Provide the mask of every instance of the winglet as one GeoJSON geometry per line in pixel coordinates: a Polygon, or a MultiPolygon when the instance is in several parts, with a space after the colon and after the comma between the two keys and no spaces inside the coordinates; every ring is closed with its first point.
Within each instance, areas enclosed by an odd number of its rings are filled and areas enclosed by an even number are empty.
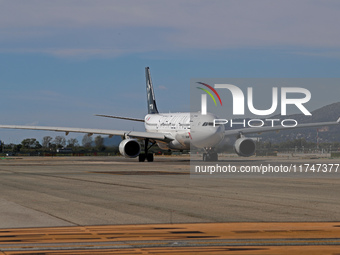
{"type": "Polygon", "coordinates": [[[338,118],[337,123],[340,123],[340,116],[339,119],[338,118]]]}

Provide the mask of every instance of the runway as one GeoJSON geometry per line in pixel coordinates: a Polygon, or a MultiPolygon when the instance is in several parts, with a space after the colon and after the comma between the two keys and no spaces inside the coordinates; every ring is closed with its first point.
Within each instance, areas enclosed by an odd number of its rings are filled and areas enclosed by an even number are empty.
{"type": "MultiPolygon", "coordinates": [[[[254,254],[286,254],[281,252],[289,248],[290,252],[309,251],[321,251],[333,254],[339,253],[340,202],[339,198],[340,184],[339,178],[333,175],[328,178],[225,178],[190,178],[190,157],[156,157],[154,162],[140,162],[119,157],[24,157],[0,160],[0,250],[5,254],[33,254],[31,250],[36,248],[44,254],[74,254],[75,250],[95,248],[97,254],[124,254],[167,253],[170,246],[176,248],[178,253],[203,252],[207,254],[254,254]],[[156,235],[151,239],[143,239],[143,234],[136,236],[136,228],[145,228],[142,232],[147,236],[154,231],[154,226],[165,233],[156,235]],[[169,230],[171,226],[195,237],[198,233],[201,237],[195,239],[184,235],[182,240],[169,230]],[[126,235],[132,233],[129,240],[121,240],[115,235],[120,227],[126,229],[126,235]],[[164,240],[171,240],[162,247],[158,243],[164,244],[164,240]],[[105,239],[105,232],[113,238],[105,239]],[[178,247],[171,245],[180,240],[178,247]],[[237,229],[245,232],[236,234],[237,229]],[[95,236],[102,239],[91,239],[95,236]]],[[[265,162],[302,162],[301,158],[288,158],[269,157],[260,159],[265,162]]],[[[255,158],[233,158],[228,160],[236,165],[248,163],[253,165],[255,158]]],[[[338,159],[320,159],[329,163],[339,163],[338,159]]],[[[320,160],[310,158],[308,162],[320,162],[320,160]]]]}

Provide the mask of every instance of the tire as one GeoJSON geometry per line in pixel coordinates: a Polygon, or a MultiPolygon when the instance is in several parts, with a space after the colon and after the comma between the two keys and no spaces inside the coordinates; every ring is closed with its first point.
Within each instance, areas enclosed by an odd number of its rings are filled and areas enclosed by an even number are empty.
{"type": "Polygon", "coordinates": [[[153,162],[154,160],[154,155],[150,153],[148,153],[146,158],[148,162],[153,162]]]}
{"type": "Polygon", "coordinates": [[[144,153],[140,153],[142,154],[139,154],[138,158],[139,156],[139,162],[144,162],[146,158],[146,155],[144,153]]]}
{"type": "Polygon", "coordinates": [[[211,156],[211,161],[218,161],[218,154],[216,153],[212,153],[211,156]]]}

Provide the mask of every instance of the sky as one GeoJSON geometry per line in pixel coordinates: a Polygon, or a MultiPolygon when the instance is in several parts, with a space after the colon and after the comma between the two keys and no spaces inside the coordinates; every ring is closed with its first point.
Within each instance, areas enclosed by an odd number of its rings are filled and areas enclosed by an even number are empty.
{"type": "MultiPolygon", "coordinates": [[[[158,108],[162,112],[190,111],[190,78],[339,78],[340,58],[340,2],[335,0],[275,0],[220,0],[203,1],[199,0],[121,0],[28,0],[0,0],[0,52],[1,124],[33,125],[135,130],[143,130],[143,124],[97,117],[93,114],[104,114],[142,118],[146,115],[145,66],[150,67],[158,108]]],[[[7,143],[19,143],[26,138],[62,135],[62,133],[12,130],[0,130],[0,139],[7,143]]],[[[311,110],[339,101],[340,86],[322,85],[327,100],[319,100],[316,96],[310,103],[311,110]]],[[[68,137],[79,137],[79,134],[68,137]]]]}

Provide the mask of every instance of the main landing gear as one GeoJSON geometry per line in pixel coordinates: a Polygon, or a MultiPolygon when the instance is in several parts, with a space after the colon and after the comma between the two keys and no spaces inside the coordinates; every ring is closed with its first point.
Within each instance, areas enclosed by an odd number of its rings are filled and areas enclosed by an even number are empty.
{"type": "Polygon", "coordinates": [[[149,145],[148,147],[149,141],[148,137],[147,139],[146,137],[145,142],[144,149],[145,153],[140,153],[139,156],[139,162],[144,162],[146,159],[148,162],[152,162],[154,161],[154,157],[153,153],[148,153],[149,150],[156,142],[151,143],[150,147],[149,145]]]}
{"type": "Polygon", "coordinates": [[[214,150],[213,148],[208,148],[210,149],[205,149],[205,152],[203,154],[203,161],[210,162],[214,161],[218,161],[218,155],[214,150]]]}

